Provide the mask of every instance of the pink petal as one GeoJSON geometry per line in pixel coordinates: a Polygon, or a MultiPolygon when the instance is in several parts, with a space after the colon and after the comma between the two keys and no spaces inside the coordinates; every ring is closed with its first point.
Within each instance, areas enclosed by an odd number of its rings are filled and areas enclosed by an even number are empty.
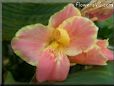
{"type": "Polygon", "coordinates": [[[66,79],[69,71],[70,65],[70,63],[67,57],[67,56],[61,54],[60,56],[59,54],[56,60],[56,65],[55,66],[51,77],[50,80],[62,81],[66,79]]]}
{"type": "Polygon", "coordinates": [[[82,15],[90,18],[96,18],[99,20],[97,21],[102,21],[112,16],[114,13],[113,5],[114,1],[112,0],[91,0],[91,1],[88,6],[85,6],[81,11],[82,15]]]}
{"type": "Polygon", "coordinates": [[[110,44],[108,44],[108,40],[99,40],[96,42],[98,43],[96,44],[102,48],[108,48],[106,47],[110,44]]]}
{"type": "Polygon", "coordinates": [[[104,50],[103,48],[101,52],[109,59],[107,60],[114,60],[114,55],[112,51],[107,48],[104,48],[104,50]]]}
{"type": "Polygon", "coordinates": [[[98,39],[97,44],[101,49],[101,51],[108,59],[109,60],[114,60],[114,55],[112,51],[107,48],[109,44],[108,45],[108,40],[99,40],[98,39]]]}
{"type": "Polygon", "coordinates": [[[76,55],[84,51],[86,51],[92,48],[96,41],[97,33],[98,29],[91,20],[88,19],[83,17],[77,16],[70,18],[64,21],[59,27],[59,28],[63,28],[66,29],[69,34],[70,38],[70,44],[66,50],[66,54],[71,56],[76,55]]]}
{"type": "Polygon", "coordinates": [[[49,22],[49,26],[51,26],[55,28],[59,26],[64,20],[73,16],[80,16],[81,15],[79,10],[76,8],[75,8],[73,4],[69,4],[65,7],[64,8],[64,9],[56,13],[50,18],[49,22]]]}
{"type": "Polygon", "coordinates": [[[114,12],[114,10],[113,9],[109,9],[103,8],[102,9],[100,8],[98,9],[92,10],[87,12],[85,15],[85,16],[89,16],[89,18],[92,18],[97,17],[98,20],[101,21],[105,20],[112,16],[112,15],[114,12]]]}
{"type": "Polygon", "coordinates": [[[95,48],[91,50],[86,53],[83,53],[76,56],[70,57],[69,58],[72,64],[73,63],[81,64],[92,65],[106,65],[107,58],[101,53],[99,48],[95,48]]]}
{"type": "Polygon", "coordinates": [[[32,25],[26,26],[19,30],[16,35],[11,42],[12,47],[15,53],[18,55],[24,60],[30,64],[35,65],[37,64],[40,52],[41,50],[42,52],[42,50],[46,44],[48,37],[49,33],[48,35],[48,31],[46,27],[42,25],[38,24],[34,24],[36,25],[32,25]]]}
{"type": "Polygon", "coordinates": [[[36,72],[36,77],[39,82],[48,81],[46,80],[51,81],[61,81],[65,80],[68,74],[70,66],[69,60],[68,60],[67,56],[64,56],[60,55],[59,57],[59,55],[56,57],[53,51],[49,50],[47,51],[46,51],[41,55],[41,59],[39,61],[36,72]]]}
{"type": "Polygon", "coordinates": [[[40,82],[46,81],[47,80],[51,77],[50,76],[52,73],[55,66],[55,56],[53,52],[49,50],[50,51],[47,51],[43,52],[40,59],[39,58],[39,62],[37,66],[36,75],[36,79],[40,82]]]}

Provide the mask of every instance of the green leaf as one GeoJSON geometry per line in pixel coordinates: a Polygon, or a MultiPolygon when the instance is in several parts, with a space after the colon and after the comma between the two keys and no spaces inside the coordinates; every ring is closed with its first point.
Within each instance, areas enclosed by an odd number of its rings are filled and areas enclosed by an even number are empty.
{"type": "Polygon", "coordinates": [[[114,71],[113,66],[114,68],[114,62],[112,61],[113,62],[108,62],[108,65],[106,66],[96,66],[90,69],[85,70],[81,70],[77,72],[70,74],[66,80],[64,82],[58,83],[56,84],[114,84],[114,71]]]}
{"type": "Polygon", "coordinates": [[[98,38],[103,39],[109,39],[109,44],[112,46],[114,46],[114,42],[113,38],[114,30],[113,32],[114,24],[113,26],[114,21],[113,23],[114,15],[114,13],[111,17],[104,21],[100,22],[96,22],[96,24],[99,28],[98,34],[98,38]]]}
{"type": "Polygon", "coordinates": [[[107,21],[97,22],[97,26],[99,27],[98,37],[100,38],[104,38],[104,39],[112,37],[114,25],[113,24],[113,20],[114,14],[113,16],[106,20],[107,21]]]}
{"type": "Polygon", "coordinates": [[[113,24],[114,13],[111,17],[104,21],[100,21],[96,23],[100,28],[105,28],[106,27],[110,29],[114,27],[113,24]]]}
{"type": "Polygon", "coordinates": [[[17,31],[21,28],[26,25],[38,23],[43,23],[41,24],[47,25],[48,23],[48,21],[51,15],[52,15],[56,12],[62,9],[67,3],[55,3],[51,4],[51,3],[46,4],[42,4],[34,3],[33,4],[29,3],[3,3],[2,12],[3,12],[2,16],[3,24],[2,22],[3,30],[3,40],[8,40],[8,41],[12,39],[17,31]]]}
{"type": "Polygon", "coordinates": [[[15,81],[11,73],[11,71],[10,73],[8,70],[7,75],[5,78],[5,84],[12,84],[13,83],[14,85],[15,81]]]}

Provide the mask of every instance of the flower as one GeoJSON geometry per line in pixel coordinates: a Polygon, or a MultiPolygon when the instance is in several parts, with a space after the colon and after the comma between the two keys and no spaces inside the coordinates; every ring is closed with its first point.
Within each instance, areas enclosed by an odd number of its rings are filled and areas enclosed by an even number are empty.
{"type": "Polygon", "coordinates": [[[95,21],[103,21],[107,19],[113,15],[114,13],[113,5],[114,1],[112,0],[91,0],[89,3],[89,5],[84,7],[81,11],[81,13],[82,15],[92,19],[95,21]]]}
{"type": "MultiPolygon", "coordinates": [[[[71,4],[68,4],[64,9],[56,13],[50,18],[49,23],[47,26],[40,24],[29,25],[22,28],[18,31],[13,39],[12,38],[11,44],[13,49],[15,53],[19,56],[25,61],[30,64],[36,66],[36,79],[40,82],[47,81],[62,81],[66,79],[69,71],[70,66],[70,62],[69,57],[76,56],[84,52],[90,52],[90,50],[94,48],[94,44],[95,45],[97,40],[96,40],[98,28],[97,27],[92,21],[87,18],[83,17],[81,17],[80,11],[71,4]]],[[[97,63],[100,64],[104,64],[107,60],[99,56],[97,59],[99,60],[100,58],[100,62],[97,63]]]]}

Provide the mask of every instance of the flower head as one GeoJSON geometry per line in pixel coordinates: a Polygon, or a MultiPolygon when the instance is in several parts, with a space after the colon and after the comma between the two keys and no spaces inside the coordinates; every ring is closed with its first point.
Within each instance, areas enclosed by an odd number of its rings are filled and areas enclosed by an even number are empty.
{"type": "MultiPolygon", "coordinates": [[[[32,65],[36,66],[36,76],[37,80],[41,82],[44,81],[48,80],[49,81],[61,81],[65,80],[68,74],[70,66],[70,61],[68,57],[71,56],[76,56],[84,52],[88,52],[93,48],[96,43],[97,39],[96,41],[97,33],[98,29],[92,21],[84,17],[81,17],[80,11],[71,4],[68,4],[64,9],[56,13],[50,18],[48,26],[43,26],[45,25],[39,24],[29,25],[24,27],[17,32],[11,43],[13,49],[16,54],[18,55],[25,61],[32,65]]],[[[106,60],[104,61],[104,58],[100,60],[102,60],[105,62],[106,60]]],[[[102,61],[98,63],[101,63],[102,65],[102,61]]],[[[99,55],[98,60],[100,57],[99,55]]]]}
{"type": "Polygon", "coordinates": [[[91,0],[88,6],[85,6],[81,11],[82,15],[90,18],[94,20],[94,21],[98,20],[96,21],[103,21],[107,19],[113,15],[114,13],[113,5],[114,1],[112,0],[91,0]]]}

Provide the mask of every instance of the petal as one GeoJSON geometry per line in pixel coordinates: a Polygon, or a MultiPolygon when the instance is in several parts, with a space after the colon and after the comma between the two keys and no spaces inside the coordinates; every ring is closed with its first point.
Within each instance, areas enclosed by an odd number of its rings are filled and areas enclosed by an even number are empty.
{"type": "Polygon", "coordinates": [[[54,53],[50,50],[43,52],[40,59],[39,58],[39,62],[37,66],[36,75],[36,79],[40,82],[41,82],[45,81],[49,79],[52,72],[53,72],[53,68],[55,67],[55,57],[54,53]]]}
{"type": "Polygon", "coordinates": [[[89,18],[94,18],[95,16],[98,20],[99,21],[103,21],[107,19],[112,16],[112,15],[114,12],[114,10],[113,9],[103,8],[99,8],[94,10],[88,11],[85,15],[85,16],[89,16],[89,18]]]}
{"type": "Polygon", "coordinates": [[[88,6],[85,6],[81,11],[82,15],[87,17],[92,18],[96,17],[99,21],[102,21],[110,17],[111,17],[114,12],[113,5],[114,1],[112,0],[91,0],[91,1],[88,6]]]}
{"type": "Polygon", "coordinates": [[[99,40],[97,41],[97,45],[101,47],[102,48],[107,48],[108,44],[109,46],[108,40],[109,39],[105,40],[99,40]]]}
{"type": "Polygon", "coordinates": [[[81,15],[79,10],[76,8],[75,8],[73,4],[69,4],[65,7],[64,8],[64,9],[56,13],[50,18],[49,22],[49,26],[56,28],[57,27],[61,24],[64,20],[73,16],[80,16],[81,15]]]}
{"type": "Polygon", "coordinates": [[[49,34],[47,28],[44,26],[40,24],[34,24],[36,25],[32,25],[26,26],[21,29],[17,32],[15,37],[12,39],[11,44],[13,49],[15,53],[19,56],[25,61],[32,65],[36,65],[37,64],[40,52],[41,50],[42,52],[42,50],[46,44],[48,37],[49,34]]]}
{"type": "Polygon", "coordinates": [[[102,49],[101,51],[108,59],[109,60],[114,60],[114,55],[112,51],[107,48],[102,49]]]}
{"type": "Polygon", "coordinates": [[[59,28],[63,28],[66,29],[69,35],[70,39],[70,45],[69,45],[67,49],[66,47],[66,54],[72,56],[76,55],[84,51],[84,52],[87,51],[93,47],[93,46],[96,42],[97,33],[98,29],[91,20],[88,19],[83,17],[77,16],[73,17],[72,17],[64,21],[59,27],[59,28]]]}
{"type": "Polygon", "coordinates": [[[98,39],[97,44],[101,49],[101,51],[108,59],[109,60],[114,60],[114,56],[112,51],[107,48],[109,44],[108,41],[109,40],[99,40],[98,39]]]}
{"type": "Polygon", "coordinates": [[[107,58],[101,53],[99,48],[93,48],[93,49],[87,52],[88,53],[83,53],[76,56],[70,57],[69,58],[72,64],[73,63],[81,64],[92,65],[106,65],[107,58]]]}
{"type": "Polygon", "coordinates": [[[58,55],[56,58],[56,65],[55,66],[52,74],[50,80],[61,81],[65,80],[67,77],[69,71],[70,65],[69,58],[68,60],[67,56],[60,54],[62,55],[58,55]]]}
{"type": "Polygon", "coordinates": [[[36,72],[36,77],[39,82],[48,81],[46,80],[51,81],[61,81],[65,80],[68,74],[70,66],[70,63],[67,57],[67,56],[58,55],[56,56],[54,52],[52,50],[48,50],[42,53],[44,54],[41,55],[41,59],[39,61],[36,72]]]}

